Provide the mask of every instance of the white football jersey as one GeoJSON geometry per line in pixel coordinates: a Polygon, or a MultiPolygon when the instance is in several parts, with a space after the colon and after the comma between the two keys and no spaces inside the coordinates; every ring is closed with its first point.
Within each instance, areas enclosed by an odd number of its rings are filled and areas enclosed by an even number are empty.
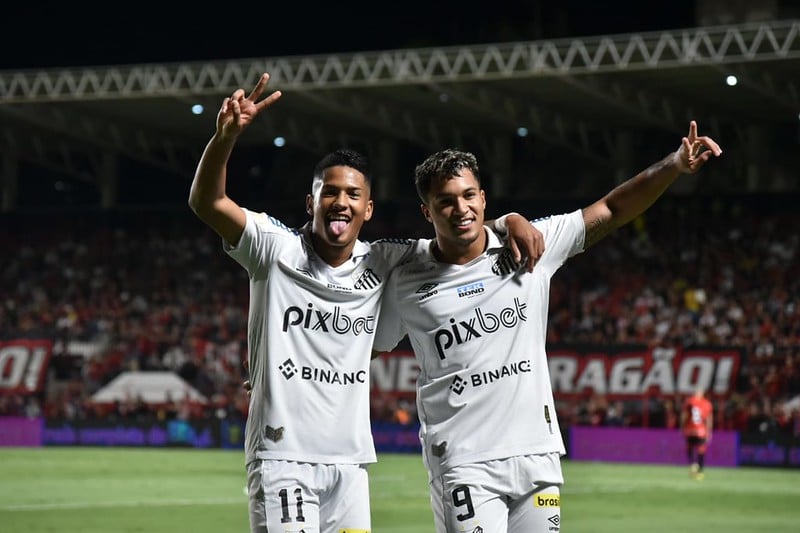
{"type": "Polygon", "coordinates": [[[545,350],[550,284],[551,278],[565,260],[583,250],[585,231],[581,210],[532,222],[544,235],[545,251],[532,273],[518,269],[509,250],[490,229],[487,251],[464,266],[437,262],[431,252],[432,240],[418,240],[413,259],[397,267],[390,276],[384,297],[382,314],[374,348],[385,352],[394,348],[406,332],[420,367],[417,385],[417,403],[421,426],[420,434],[425,462],[431,475],[436,476],[455,466],[521,455],[565,452],[555,409],[545,350]]]}
{"type": "Polygon", "coordinates": [[[243,234],[236,248],[224,243],[225,251],[247,270],[250,280],[248,339],[249,372],[252,389],[245,435],[245,454],[247,464],[256,458],[332,464],[337,463],[362,464],[376,461],[370,422],[369,397],[369,372],[374,334],[380,311],[380,301],[390,270],[414,249],[412,241],[395,239],[356,243],[351,259],[336,268],[328,265],[312,249],[308,227],[300,230],[291,229],[266,214],[243,209],[247,220],[243,234]]]}

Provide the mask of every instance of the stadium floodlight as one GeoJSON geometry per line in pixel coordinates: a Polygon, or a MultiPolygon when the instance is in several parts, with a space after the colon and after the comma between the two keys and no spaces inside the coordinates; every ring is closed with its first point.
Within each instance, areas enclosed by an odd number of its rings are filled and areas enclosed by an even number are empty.
{"type": "Polygon", "coordinates": [[[518,127],[516,131],[518,137],[522,137],[523,138],[528,136],[528,129],[525,127],[518,127]]]}
{"type": "Polygon", "coordinates": [[[737,85],[738,81],[737,77],[733,75],[728,75],[726,79],[726,82],[728,86],[733,86],[737,85]]]}
{"type": "Polygon", "coordinates": [[[201,115],[204,111],[204,106],[201,104],[196,104],[192,105],[191,110],[192,114],[197,115],[201,115]]]}
{"type": "Polygon", "coordinates": [[[276,136],[273,140],[273,143],[275,147],[280,147],[278,148],[285,146],[286,141],[284,137],[280,136],[276,136]]]}

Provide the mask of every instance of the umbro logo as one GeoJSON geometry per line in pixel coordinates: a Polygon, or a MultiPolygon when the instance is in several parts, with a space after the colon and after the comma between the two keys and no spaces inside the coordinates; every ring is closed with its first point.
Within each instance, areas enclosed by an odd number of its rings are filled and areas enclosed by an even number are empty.
{"type": "Polygon", "coordinates": [[[297,375],[298,370],[296,366],[291,359],[288,359],[279,365],[279,369],[282,374],[287,380],[292,378],[296,373],[297,375]]]}
{"type": "Polygon", "coordinates": [[[557,514],[548,518],[547,520],[551,522],[553,525],[558,526],[560,525],[560,516],[557,514]]]}
{"type": "Polygon", "coordinates": [[[429,292],[439,285],[437,284],[439,283],[426,283],[421,286],[420,286],[416,292],[416,293],[420,294],[424,294],[429,292]]]}
{"type": "Polygon", "coordinates": [[[421,295],[418,301],[421,302],[429,298],[434,295],[438,294],[438,290],[436,288],[440,284],[436,283],[432,283],[428,282],[419,287],[416,293],[421,295]]]}

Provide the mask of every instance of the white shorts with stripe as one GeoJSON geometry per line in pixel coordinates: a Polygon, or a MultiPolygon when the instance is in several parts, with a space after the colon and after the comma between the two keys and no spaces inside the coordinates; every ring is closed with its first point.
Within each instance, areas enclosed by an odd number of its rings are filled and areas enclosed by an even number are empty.
{"type": "Polygon", "coordinates": [[[335,465],[304,463],[277,460],[257,460],[247,465],[250,527],[251,533],[369,533],[371,528],[368,475],[366,465],[335,465]]]}
{"type": "Polygon", "coordinates": [[[431,481],[431,501],[437,533],[558,533],[560,529],[560,490],[563,480],[559,453],[519,456],[499,460],[456,466],[431,481]]]}

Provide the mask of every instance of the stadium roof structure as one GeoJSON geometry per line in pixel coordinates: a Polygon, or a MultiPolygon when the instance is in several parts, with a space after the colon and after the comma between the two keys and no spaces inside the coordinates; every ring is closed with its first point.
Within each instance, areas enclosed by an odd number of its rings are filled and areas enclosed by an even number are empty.
{"type": "Polygon", "coordinates": [[[337,146],[360,146],[379,162],[379,172],[398,174],[397,155],[405,146],[427,153],[449,146],[473,147],[492,160],[494,196],[510,195],[518,184],[510,175],[528,171],[515,161],[518,142],[530,143],[558,165],[628,172],[636,162],[642,140],[660,132],[675,140],[685,134],[689,120],[697,118],[706,133],[735,147],[736,174],[720,180],[751,191],[771,188],[770,178],[752,168],[760,161],[786,159],[786,164],[796,169],[800,127],[800,20],[787,20],[675,30],[535,41],[325,55],[254,58],[221,61],[131,65],[26,71],[0,71],[0,154],[4,154],[3,208],[13,208],[17,180],[25,179],[15,160],[25,162],[99,186],[105,206],[114,204],[118,157],[184,180],[193,174],[198,157],[213,129],[214,116],[223,97],[240,87],[249,90],[263,71],[271,74],[270,90],[281,89],[285,96],[247,131],[240,142],[251,147],[270,146],[274,137],[283,136],[288,145],[318,156],[337,146]],[[200,103],[206,114],[192,115],[190,106],[200,103]],[[735,88],[724,84],[728,75],[738,78],[735,88]]]}

